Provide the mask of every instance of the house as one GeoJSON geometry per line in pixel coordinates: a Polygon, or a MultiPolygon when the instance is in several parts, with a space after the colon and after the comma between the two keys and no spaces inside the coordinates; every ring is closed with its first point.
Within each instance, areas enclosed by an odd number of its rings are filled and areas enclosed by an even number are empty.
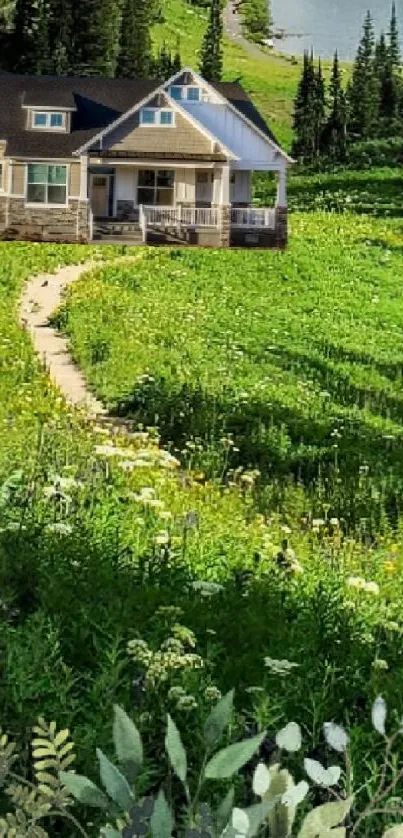
{"type": "Polygon", "coordinates": [[[0,76],[0,237],[4,239],[26,239],[88,242],[94,240],[196,243],[214,246],[285,246],[287,241],[287,168],[293,160],[282,150],[262,117],[238,82],[208,83],[189,67],[162,83],[148,80],[46,77],[5,74],[0,76]],[[276,206],[265,208],[251,207],[251,179],[253,171],[274,171],[278,181],[276,206]]]}

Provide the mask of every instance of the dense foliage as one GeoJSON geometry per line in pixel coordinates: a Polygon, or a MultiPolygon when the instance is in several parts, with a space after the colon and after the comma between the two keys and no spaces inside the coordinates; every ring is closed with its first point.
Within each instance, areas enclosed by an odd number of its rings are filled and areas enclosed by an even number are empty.
{"type": "MultiPolygon", "coordinates": [[[[294,249],[289,254],[192,251],[144,251],[142,262],[130,271],[117,265],[80,283],[69,301],[69,329],[74,326],[74,349],[85,358],[85,343],[92,348],[84,363],[93,381],[102,364],[106,375],[96,385],[115,403],[130,383],[157,404],[164,432],[182,438],[179,452],[160,447],[155,431],[140,428],[132,438],[86,423],[81,416],[70,412],[33,357],[29,340],[15,323],[15,304],[25,276],[88,257],[89,249],[47,245],[1,244],[0,293],[1,348],[0,451],[0,568],[2,591],[0,642],[3,653],[0,711],[3,727],[25,750],[29,731],[39,713],[69,727],[80,746],[76,771],[90,774],[95,744],[108,754],[111,702],[130,708],[144,732],[145,747],[155,765],[152,784],[159,783],[164,769],[158,760],[167,711],[180,721],[190,761],[196,762],[198,721],[218,694],[238,685],[232,737],[239,740],[266,728],[269,738],[292,718],[298,719],[316,747],[321,724],[333,718],[344,720],[347,708],[352,731],[351,756],[363,807],[372,792],[362,757],[375,758],[366,720],[373,699],[381,690],[401,715],[401,528],[399,511],[388,503],[400,481],[398,449],[394,440],[383,439],[386,427],[397,437],[396,419],[385,417],[387,399],[398,411],[398,391],[391,397],[388,370],[396,365],[394,340],[381,326],[372,341],[364,315],[353,302],[356,333],[347,306],[356,291],[364,296],[369,318],[378,309],[379,324],[387,320],[399,268],[398,229],[394,224],[338,221],[318,215],[294,220],[294,249]],[[329,310],[326,321],[337,348],[353,355],[327,358],[327,376],[337,420],[347,417],[340,439],[340,489],[335,479],[333,497],[347,520],[330,512],[326,479],[301,481],[321,461],[332,469],[336,460],[327,454],[327,398],[318,377],[320,356],[312,351],[304,371],[307,327],[320,343],[319,318],[326,316],[325,300],[329,310]],[[140,381],[135,367],[133,326],[141,311],[145,317],[139,328],[146,344],[139,357],[149,378],[140,381]],[[120,334],[125,336],[125,376],[112,381],[109,373],[120,334]],[[369,467],[356,476],[343,459],[349,445],[360,450],[369,467]],[[240,445],[228,433],[220,434],[224,411],[236,419],[240,445]],[[271,321],[267,301],[279,285],[289,310],[277,295],[278,322],[271,321]],[[237,328],[227,327],[216,294],[230,301],[237,328]],[[377,457],[390,458],[397,454],[383,486],[377,473],[377,457]],[[359,331],[382,372],[372,372],[358,345],[359,331]],[[223,382],[219,361],[233,368],[228,388],[214,389],[213,375],[223,382]],[[306,311],[294,308],[293,288],[310,289],[306,311]],[[202,420],[209,426],[209,439],[191,439],[190,429],[202,420]],[[333,308],[329,303],[339,285],[340,316],[332,330],[333,308]],[[279,385],[270,406],[264,398],[270,374],[279,385]],[[282,425],[265,419],[277,404],[283,414],[282,425]],[[286,331],[296,360],[284,365],[286,331]],[[244,413],[252,419],[250,443],[241,430],[244,413]],[[320,433],[310,451],[306,434],[310,423],[320,433]],[[165,352],[165,389],[156,388],[165,352]],[[319,247],[322,235],[331,249],[333,264],[319,247]],[[178,395],[175,390],[175,379],[192,384],[178,395]],[[366,407],[357,396],[364,387],[368,392],[366,407]],[[151,315],[158,285],[161,304],[151,315]],[[323,420],[314,409],[318,403],[324,408],[323,420]],[[243,272],[242,300],[237,276],[243,272]],[[357,416],[357,432],[348,418],[357,416]],[[89,300],[88,319],[81,316],[89,300]],[[266,444],[274,456],[265,459],[266,444]],[[261,342],[267,320],[267,340],[261,342]]],[[[112,256],[114,251],[99,248],[98,257],[112,256]]],[[[245,800],[241,779],[237,801],[245,800]]],[[[24,760],[14,769],[25,772],[24,760]]]]}
{"type": "Polygon", "coordinates": [[[294,123],[295,137],[293,151],[298,160],[310,163],[321,155],[336,161],[346,160],[347,145],[377,138],[387,138],[400,135],[403,124],[403,90],[400,59],[399,38],[395,5],[393,2],[390,27],[387,38],[383,32],[376,43],[371,13],[367,13],[357,54],[346,91],[343,86],[337,52],[335,55],[332,76],[329,83],[327,98],[320,65],[316,70],[313,55],[305,54],[303,69],[295,102],[294,123]]]}

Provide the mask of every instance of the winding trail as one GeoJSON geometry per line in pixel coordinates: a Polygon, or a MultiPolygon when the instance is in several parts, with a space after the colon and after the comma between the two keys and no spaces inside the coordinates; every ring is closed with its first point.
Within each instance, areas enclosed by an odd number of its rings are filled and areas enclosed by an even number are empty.
{"type": "Polygon", "coordinates": [[[235,10],[239,4],[233,0],[228,0],[224,12],[224,23],[225,33],[230,40],[241,46],[246,52],[255,57],[262,59],[273,57],[255,43],[246,39],[243,34],[242,29],[241,16],[240,12],[235,10]]]}
{"type": "Polygon", "coordinates": [[[72,406],[84,409],[89,417],[108,417],[108,412],[104,406],[91,392],[84,376],[71,357],[67,339],[60,335],[49,322],[49,318],[62,302],[64,290],[84,274],[94,269],[118,263],[137,262],[142,258],[142,253],[135,256],[121,257],[107,261],[91,260],[79,265],[72,265],[61,268],[54,274],[42,274],[29,278],[25,285],[20,304],[19,317],[20,323],[30,335],[36,352],[44,364],[49,376],[59,389],[68,403],[72,406]]]}

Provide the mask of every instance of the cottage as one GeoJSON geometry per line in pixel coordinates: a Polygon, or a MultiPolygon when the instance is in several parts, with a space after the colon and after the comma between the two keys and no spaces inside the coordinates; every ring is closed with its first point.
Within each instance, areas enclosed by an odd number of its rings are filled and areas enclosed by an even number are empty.
{"type": "Polygon", "coordinates": [[[185,68],[164,83],[132,79],[63,78],[5,74],[0,76],[0,234],[1,238],[71,241],[181,242],[217,246],[285,246],[287,241],[287,168],[293,160],[282,150],[260,114],[238,82],[208,83],[190,68],[185,68]],[[251,178],[253,170],[276,172],[278,183],[276,204],[271,208],[251,207],[251,178]]]}

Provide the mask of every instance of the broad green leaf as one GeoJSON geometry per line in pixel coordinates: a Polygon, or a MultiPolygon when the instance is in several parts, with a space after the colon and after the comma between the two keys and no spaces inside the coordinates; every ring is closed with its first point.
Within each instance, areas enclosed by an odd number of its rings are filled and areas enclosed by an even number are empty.
{"type": "Polygon", "coordinates": [[[296,752],[300,750],[302,742],[301,730],[298,724],[294,722],[291,722],[276,734],[276,743],[280,749],[284,749],[289,752],[296,752]]]}
{"type": "Polygon", "coordinates": [[[282,797],[293,790],[296,787],[292,776],[287,769],[281,769],[279,764],[275,764],[269,768],[271,779],[271,783],[264,799],[277,804],[269,814],[268,819],[270,834],[278,838],[287,838],[291,834],[296,812],[296,807],[289,803],[285,805],[281,803],[282,797]]]}
{"type": "Polygon", "coordinates": [[[328,745],[335,750],[341,753],[345,752],[349,741],[348,736],[344,728],[331,722],[326,722],[323,726],[325,738],[328,745]]]}
{"type": "Polygon", "coordinates": [[[385,727],[387,712],[387,708],[385,700],[379,695],[373,704],[371,714],[373,727],[374,727],[376,731],[382,735],[385,735],[385,727]]]}
{"type": "Polygon", "coordinates": [[[261,761],[257,766],[254,773],[253,780],[253,791],[256,796],[262,797],[267,791],[270,785],[271,776],[267,768],[261,761]]]}
{"type": "Polygon", "coordinates": [[[300,781],[299,783],[291,788],[282,795],[281,799],[281,803],[288,808],[293,808],[298,806],[305,798],[309,791],[309,784],[305,781],[300,781]]]}
{"type": "Polygon", "coordinates": [[[229,821],[233,806],[234,799],[235,793],[234,787],[231,787],[222,801],[217,811],[216,819],[217,825],[217,830],[219,835],[224,830],[227,825],[229,821]]]}
{"type": "Polygon", "coordinates": [[[64,744],[69,737],[70,733],[69,729],[64,729],[60,731],[59,731],[55,737],[53,743],[54,745],[57,749],[59,751],[60,746],[64,744]]]}
{"type": "Polygon", "coordinates": [[[337,832],[333,829],[339,826],[345,818],[350,810],[354,799],[351,797],[344,801],[332,802],[317,807],[307,814],[297,838],[323,838],[328,835],[332,838],[338,838],[337,832]]]}
{"type": "Polygon", "coordinates": [[[171,838],[173,827],[173,819],[170,807],[167,802],[163,791],[161,790],[158,795],[155,803],[151,821],[151,833],[154,838],[171,838]]]}
{"type": "Polygon", "coordinates": [[[132,792],[126,779],[120,771],[107,758],[100,749],[96,751],[100,766],[100,775],[102,783],[109,797],[125,812],[129,811],[134,801],[134,797],[132,792]]]}
{"type": "Polygon", "coordinates": [[[258,834],[261,826],[266,821],[269,814],[274,808],[277,803],[273,800],[271,801],[265,801],[251,806],[245,809],[244,811],[248,818],[249,824],[249,828],[247,834],[248,838],[252,838],[258,834]]]}
{"type": "Polygon", "coordinates": [[[101,833],[102,838],[121,838],[122,833],[113,828],[109,826],[106,826],[101,829],[101,833]]]}
{"type": "Polygon", "coordinates": [[[327,788],[337,784],[340,778],[341,770],[339,766],[332,766],[326,769],[318,761],[307,758],[304,761],[304,767],[306,772],[312,781],[316,784],[327,788]]]}
{"type": "Polygon", "coordinates": [[[233,689],[222,698],[212,710],[204,725],[204,738],[208,748],[212,748],[218,741],[229,723],[233,709],[234,693],[233,689]]]}
{"type": "Polygon", "coordinates": [[[108,808],[109,802],[105,794],[90,780],[86,777],[72,772],[65,772],[61,771],[59,775],[61,782],[75,799],[88,806],[104,809],[108,808]]]}
{"type": "Polygon", "coordinates": [[[391,827],[386,830],[388,831],[384,832],[384,833],[382,838],[403,838],[403,824],[398,824],[396,825],[391,827]]]}
{"type": "Polygon", "coordinates": [[[184,785],[186,781],[187,769],[187,762],[186,753],[181,740],[180,734],[174,722],[168,713],[167,733],[165,739],[165,746],[172,768],[184,785]]]}
{"type": "Polygon", "coordinates": [[[113,736],[116,754],[119,762],[121,764],[125,774],[130,782],[133,782],[143,762],[143,750],[141,737],[139,732],[133,722],[121,707],[114,705],[114,715],[113,736]]]}
{"type": "Polygon", "coordinates": [[[257,736],[229,746],[215,754],[208,763],[205,770],[205,777],[208,779],[224,779],[232,776],[251,759],[262,743],[267,733],[264,732],[257,736]]]}
{"type": "Polygon", "coordinates": [[[239,835],[247,836],[248,834],[250,824],[249,823],[249,819],[245,811],[239,808],[235,807],[233,810],[232,815],[231,822],[234,829],[239,835]]]}

